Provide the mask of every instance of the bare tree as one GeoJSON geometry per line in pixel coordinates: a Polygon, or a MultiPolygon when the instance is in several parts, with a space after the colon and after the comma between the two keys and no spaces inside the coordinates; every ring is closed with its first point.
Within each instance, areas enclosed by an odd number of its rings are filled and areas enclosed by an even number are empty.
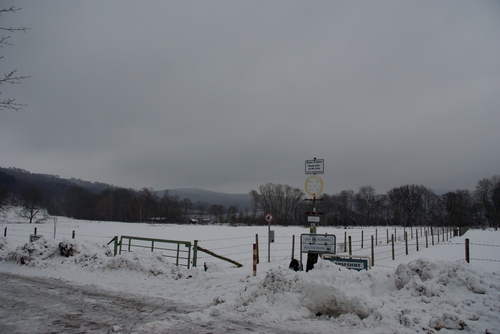
{"type": "Polygon", "coordinates": [[[293,223],[297,218],[299,204],[304,195],[304,194],[300,189],[291,187],[292,186],[279,184],[267,183],[267,184],[259,186],[260,195],[254,197],[259,198],[261,206],[264,212],[273,214],[275,220],[275,224],[281,224],[283,225],[293,223]]]}
{"type": "Polygon", "coordinates": [[[425,202],[425,196],[432,191],[421,185],[416,185],[412,184],[394,188],[387,193],[393,214],[394,224],[401,224],[404,226],[414,226],[420,216],[425,216],[426,211],[425,202]]]}
{"type": "Polygon", "coordinates": [[[261,199],[260,198],[260,194],[255,190],[251,190],[249,193],[251,197],[251,205],[252,215],[252,219],[255,219],[258,213],[260,203],[261,199]]]}
{"type": "Polygon", "coordinates": [[[458,190],[454,192],[448,192],[441,196],[442,200],[445,211],[445,223],[450,226],[469,226],[472,222],[472,214],[473,198],[469,190],[458,190]]]}
{"type": "Polygon", "coordinates": [[[495,189],[500,181],[500,179],[498,176],[494,176],[490,178],[485,178],[477,182],[476,188],[474,192],[474,196],[480,208],[481,218],[485,224],[489,225],[490,227],[494,227],[498,228],[498,222],[499,218],[495,209],[495,205],[500,207],[500,205],[494,201],[499,196],[495,194],[499,191],[495,189]]]}
{"type": "MultiPolygon", "coordinates": [[[[13,69],[3,74],[3,76],[0,76],[0,86],[4,84],[12,84],[10,85],[20,84],[22,80],[28,78],[28,76],[21,76],[17,75],[17,69],[13,69]]],[[[9,98],[5,98],[2,100],[0,100],[0,110],[5,109],[9,109],[18,110],[26,105],[16,102],[16,99],[9,98]]],[[[10,34],[17,32],[26,32],[30,29],[26,27],[12,28],[14,27],[0,27],[0,31],[4,33],[10,34]]],[[[0,36],[0,48],[1,48],[7,45],[10,46],[10,41],[11,35],[5,36],[0,36]]],[[[21,9],[13,7],[8,8],[0,9],[0,16],[5,13],[12,13],[21,9]]],[[[0,56],[0,59],[3,59],[3,56],[0,56]]]]}
{"type": "Polygon", "coordinates": [[[375,210],[375,198],[376,194],[375,189],[371,186],[362,186],[359,190],[355,197],[355,202],[356,206],[359,216],[359,223],[362,225],[368,225],[373,223],[373,214],[375,210]]]}
{"type": "Polygon", "coordinates": [[[41,191],[33,187],[31,187],[26,189],[21,193],[20,202],[21,209],[17,212],[20,217],[28,219],[30,224],[32,223],[34,219],[38,216],[42,216],[43,218],[38,220],[40,221],[46,218],[43,211],[44,207],[43,205],[44,197],[41,191]]]}
{"type": "Polygon", "coordinates": [[[216,204],[212,204],[209,209],[209,213],[212,214],[215,218],[215,223],[221,222],[224,220],[223,217],[223,216],[225,209],[223,205],[216,204]]]}

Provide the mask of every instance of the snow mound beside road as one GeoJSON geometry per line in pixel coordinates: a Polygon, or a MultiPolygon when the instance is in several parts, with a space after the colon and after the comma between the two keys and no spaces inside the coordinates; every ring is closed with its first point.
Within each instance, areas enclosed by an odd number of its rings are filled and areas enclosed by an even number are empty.
{"type": "Polygon", "coordinates": [[[284,322],[307,318],[334,322],[337,326],[357,327],[361,329],[385,327],[392,327],[397,323],[401,333],[429,333],[441,329],[488,333],[486,329],[498,328],[500,304],[500,284],[498,275],[491,273],[480,273],[474,270],[466,263],[442,261],[438,262],[422,259],[406,264],[402,264],[392,274],[374,269],[360,272],[349,270],[326,261],[319,262],[312,271],[297,273],[285,268],[271,269],[261,282],[245,288],[231,308],[246,315],[274,322],[284,322]]]}

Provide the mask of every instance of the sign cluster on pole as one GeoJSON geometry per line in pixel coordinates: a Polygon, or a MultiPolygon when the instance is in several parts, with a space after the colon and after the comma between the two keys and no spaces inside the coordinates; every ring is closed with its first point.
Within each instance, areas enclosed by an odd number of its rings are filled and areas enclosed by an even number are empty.
{"type": "Polygon", "coordinates": [[[335,235],[331,240],[331,236],[319,237],[320,238],[327,238],[322,241],[318,241],[317,237],[310,237],[312,236],[316,236],[316,225],[320,223],[320,216],[322,213],[316,211],[316,201],[321,200],[316,198],[323,192],[324,185],[321,178],[316,174],[324,174],[324,160],[315,158],[312,160],[305,160],[305,174],[309,175],[306,180],[304,186],[306,194],[313,198],[306,198],[306,201],[309,200],[313,201],[312,210],[304,213],[308,216],[308,220],[311,224],[309,238],[306,234],[301,236],[301,264],[302,262],[302,253],[306,251],[308,255],[307,260],[306,271],[311,270],[318,259],[318,254],[323,253],[330,253],[335,252],[335,235]]]}

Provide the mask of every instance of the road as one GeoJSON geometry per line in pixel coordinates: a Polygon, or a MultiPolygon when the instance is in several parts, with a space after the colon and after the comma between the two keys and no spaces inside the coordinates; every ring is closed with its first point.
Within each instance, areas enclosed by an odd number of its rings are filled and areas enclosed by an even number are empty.
{"type": "Polygon", "coordinates": [[[232,319],[216,318],[214,322],[197,324],[190,322],[186,315],[193,312],[202,312],[202,308],[197,308],[194,300],[192,304],[181,304],[157,297],[146,297],[107,291],[91,285],[75,285],[58,279],[38,277],[29,277],[0,272],[0,333],[10,334],[41,333],[206,333],[293,333],[293,330],[275,329],[232,319]]]}

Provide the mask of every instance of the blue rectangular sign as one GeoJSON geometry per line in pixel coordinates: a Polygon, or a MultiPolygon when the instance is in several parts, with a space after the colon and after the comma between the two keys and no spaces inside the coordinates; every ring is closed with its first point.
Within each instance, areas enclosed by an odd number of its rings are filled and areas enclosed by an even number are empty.
{"type": "Polygon", "coordinates": [[[336,264],[344,267],[350,269],[358,270],[359,271],[368,269],[368,259],[356,259],[348,258],[336,257],[332,257],[324,256],[323,258],[324,260],[328,260],[336,264]]]}

